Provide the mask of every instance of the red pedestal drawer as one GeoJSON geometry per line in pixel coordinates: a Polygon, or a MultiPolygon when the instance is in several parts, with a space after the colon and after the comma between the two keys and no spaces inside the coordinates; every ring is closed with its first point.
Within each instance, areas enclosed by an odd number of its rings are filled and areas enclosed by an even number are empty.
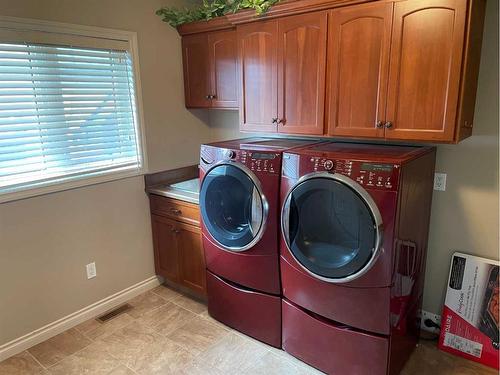
{"type": "Polygon", "coordinates": [[[277,296],[265,294],[242,288],[227,282],[207,270],[207,280],[208,310],[210,315],[217,320],[245,334],[275,347],[281,348],[281,298],[277,296]]]}
{"type": "Polygon", "coordinates": [[[335,325],[321,317],[316,318],[284,299],[282,303],[283,323],[283,347],[285,351],[314,367],[329,374],[370,375],[382,375],[387,373],[387,368],[389,349],[389,339],[387,338],[354,331],[343,325],[335,325]]]}

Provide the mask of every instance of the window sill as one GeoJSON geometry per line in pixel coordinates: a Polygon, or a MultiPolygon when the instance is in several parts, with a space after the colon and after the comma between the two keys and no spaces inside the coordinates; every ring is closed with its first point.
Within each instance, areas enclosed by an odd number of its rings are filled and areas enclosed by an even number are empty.
{"type": "Polygon", "coordinates": [[[145,174],[144,168],[139,169],[135,167],[133,168],[124,169],[113,171],[109,171],[90,173],[83,176],[77,176],[71,179],[62,182],[59,180],[48,182],[39,187],[30,187],[17,191],[5,193],[0,193],[0,204],[43,195],[74,189],[113,181],[131,177],[140,176],[145,174]]]}

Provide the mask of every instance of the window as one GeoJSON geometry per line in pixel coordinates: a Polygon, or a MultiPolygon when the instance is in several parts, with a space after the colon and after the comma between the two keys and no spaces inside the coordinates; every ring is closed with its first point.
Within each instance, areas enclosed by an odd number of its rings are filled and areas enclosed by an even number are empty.
{"type": "Polygon", "coordinates": [[[0,29],[0,201],[52,191],[140,173],[143,171],[142,138],[138,118],[136,87],[134,76],[134,62],[130,40],[117,40],[115,35],[110,39],[82,35],[42,31],[38,32],[23,32],[0,29]]]}

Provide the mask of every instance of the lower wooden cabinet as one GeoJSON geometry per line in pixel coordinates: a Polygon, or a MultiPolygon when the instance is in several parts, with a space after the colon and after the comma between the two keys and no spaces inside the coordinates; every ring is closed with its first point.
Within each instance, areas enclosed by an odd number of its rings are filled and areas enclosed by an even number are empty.
{"type": "Polygon", "coordinates": [[[200,228],[190,225],[181,223],[177,223],[175,228],[179,265],[179,280],[181,284],[200,294],[206,294],[206,287],[205,260],[202,245],[200,228]]]}
{"type": "Polygon", "coordinates": [[[155,264],[155,269],[157,274],[162,276],[167,279],[175,282],[179,282],[179,256],[176,243],[175,222],[172,220],[156,215],[152,215],[152,224],[155,264]]]}
{"type": "MultiPolygon", "coordinates": [[[[158,213],[157,206],[152,204],[152,215],[151,213],[153,237],[155,265],[156,273],[169,281],[177,284],[190,290],[201,297],[206,297],[206,279],[205,262],[201,238],[201,231],[199,225],[188,224],[182,221],[182,217],[176,220],[158,213]]],[[[158,200],[165,200],[165,204],[171,204],[177,202],[171,199],[155,196],[151,196],[151,202],[158,203],[158,200]]]]}

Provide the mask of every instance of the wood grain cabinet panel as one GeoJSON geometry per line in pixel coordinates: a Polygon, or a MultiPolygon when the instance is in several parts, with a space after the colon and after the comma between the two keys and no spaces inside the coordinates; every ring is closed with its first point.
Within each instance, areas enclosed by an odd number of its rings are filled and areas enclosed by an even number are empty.
{"type": "Polygon", "coordinates": [[[180,257],[180,262],[179,266],[180,270],[180,283],[200,294],[206,294],[206,277],[204,253],[203,253],[200,228],[186,224],[177,223],[176,228],[178,250],[180,257]]]}
{"type": "Polygon", "coordinates": [[[455,133],[457,108],[460,84],[467,2],[462,0],[411,0],[394,3],[394,15],[387,104],[387,118],[389,122],[385,136],[390,139],[407,139],[423,141],[453,141],[455,133]]]}
{"type": "Polygon", "coordinates": [[[208,35],[209,58],[210,66],[209,70],[210,74],[210,94],[212,97],[210,101],[212,108],[238,108],[237,93],[237,65],[236,56],[237,52],[236,41],[236,34],[234,30],[229,31],[213,32],[208,35]]]}
{"type": "Polygon", "coordinates": [[[200,219],[199,206],[195,204],[175,199],[152,195],[150,197],[150,207],[152,213],[168,217],[174,220],[185,222],[199,227],[200,219]]]}
{"type": "Polygon", "coordinates": [[[179,282],[179,257],[177,245],[177,236],[175,232],[175,228],[176,222],[158,215],[152,215],[152,226],[156,273],[167,279],[175,282],[179,282]]]}
{"type": "Polygon", "coordinates": [[[188,108],[209,108],[211,105],[208,95],[210,90],[208,77],[209,69],[208,40],[207,34],[194,34],[182,37],[182,49],[184,77],[185,105],[188,108]]]}
{"type": "Polygon", "coordinates": [[[182,38],[184,79],[185,103],[186,108],[238,108],[236,79],[237,75],[236,39],[235,30],[187,35],[182,38]]]}
{"type": "Polygon", "coordinates": [[[204,254],[202,245],[200,223],[191,219],[200,215],[198,206],[182,201],[154,195],[150,195],[151,215],[153,237],[155,268],[156,273],[169,281],[187,289],[200,297],[206,297],[206,275],[204,254]],[[183,214],[171,214],[171,208],[184,210],[189,206],[193,211],[191,216],[183,214]]]}
{"type": "Polygon", "coordinates": [[[327,25],[327,12],[317,12],[279,19],[278,36],[278,132],[290,134],[301,134],[322,135],[324,131],[324,107],[325,85],[326,53],[327,25]]]}
{"type": "Polygon", "coordinates": [[[389,69],[389,53],[390,49],[393,3],[380,3],[342,8],[330,12],[329,17],[327,101],[328,135],[363,137],[384,137],[387,84],[389,69]]]}
{"type": "Polygon", "coordinates": [[[262,21],[240,26],[237,29],[239,72],[240,127],[242,131],[276,132],[277,110],[277,30],[278,24],[276,20],[271,21],[262,21]]]}
{"type": "Polygon", "coordinates": [[[284,3],[272,8],[265,19],[256,20],[239,12],[226,18],[235,22],[236,30],[213,31],[183,36],[183,49],[186,101],[187,108],[239,108],[240,131],[302,135],[322,135],[424,142],[456,143],[472,134],[472,130],[486,0],[407,0],[361,1],[353,0],[318,8],[300,1],[284,3]],[[289,8],[298,13],[277,12],[289,8]]]}

